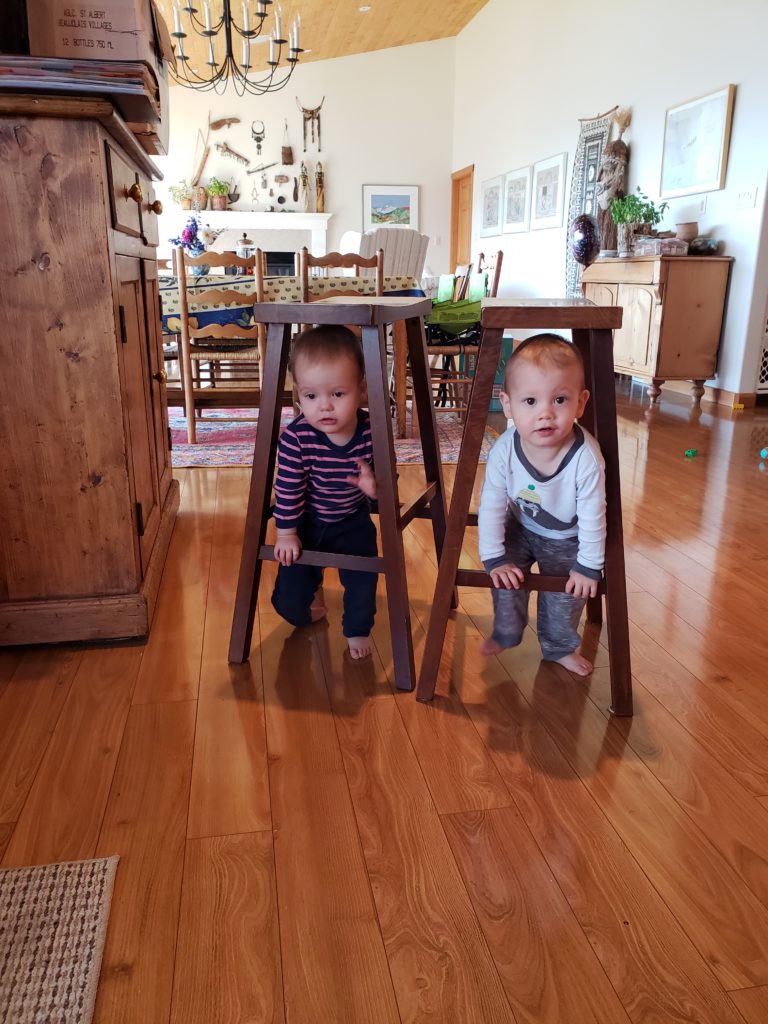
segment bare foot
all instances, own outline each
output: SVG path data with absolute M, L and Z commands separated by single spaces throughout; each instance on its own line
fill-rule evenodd
M 322 585 L 320 586 L 315 593 L 310 609 L 311 621 L 316 622 L 327 616 L 327 609 L 324 603 L 324 597 Z
M 346 637 L 350 655 L 353 659 L 360 659 L 372 654 L 372 643 L 369 636 L 365 637 Z
M 491 637 L 484 639 L 480 649 L 483 656 L 491 656 L 500 653 L 503 649 L 501 645 L 496 640 Z
M 580 676 L 587 676 L 591 674 L 593 670 L 594 665 L 578 653 L 574 651 L 560 659 L 556 661 L 568 670 Z

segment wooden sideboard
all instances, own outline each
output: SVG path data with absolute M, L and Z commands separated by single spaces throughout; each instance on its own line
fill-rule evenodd
M 8 644 L 134 637 L 147 635 L 180 496 L 177 482 L 172 479 L 161 337 L 156 255 L 158 205 L 151 180 L 160 176 L 110 104 L 102 99 L 0 94 L 0 142 L 4 172 L 0 193 L 2 356 L 0 379 L 0 521 L 0 643 Z
M 623 326 L 614 333 L 614 370 L 648 381 L 648 393 L 652 401 L 657 401 L 665 380 L 692 380 L 692 400 L 699 402 L 704 392 L 704 382 L 715 374 L 725 306 L 731 258 L 714 256 L 702 257 L 658 256 L 599 260 L 583 271 L 582 290 L 586 298 L 599 305 L 623 306 Z

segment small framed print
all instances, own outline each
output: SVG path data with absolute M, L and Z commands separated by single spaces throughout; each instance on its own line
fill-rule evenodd
M 419 222 L 419 186 L 378 185 L 363 185 L 363 231 L 368 231 L 377 227 L 386 226 L 408 227 L 418 230 Z
M 502 210 L 502 175 L 482 182 L 481 191 L 481 215 L 480 236 L 492 236 L 501 234 Z
M 531 229 L 554 228 L 562 226 L 564 202 L 565 174 L 567 154 L 563 153 L 534 163 L 530 225 Z
M 661 184 L 660 193 L 662 198 L 671 198 L 721 189 L 725 186 L 728 153 L 735 89 L 732 84 L 712 93 L 669 108 L 666 113 L 662 158 Z
M 532 170 L 530 165 L 507 173 L 504 177 L 502 231 L 508 233 L 525 232 L 529 230 L 531 177 Z

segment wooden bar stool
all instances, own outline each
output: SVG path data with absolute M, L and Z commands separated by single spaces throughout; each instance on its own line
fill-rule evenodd
M 596 598 L 587 600 L 587 621 L 602 622 L 601 595 L 605 593 L 610 660 L 612 713 L 623 717 L 632 715 L 632 695 L 616 417 L 612 330 L 621 326 L 622 308 L 597 306 L 583 299 L 543 299 L 512 301 L 488 298 L 482 302 L 481 322 L 483 331 L 455 477 L 445 539 L 433 601 L 417 693 L 418 700 L 431 700 L 434 694 L 442 649 L 455 586 L 493 586 L 490 576 L 481 570 L 458 570 L 465 526 L 477 524 L 477 516 L 468 514 L 496 371 L 500 360 L 502 337 L 504 329 L 571 329 L 573 341 L 581 352 L 591 396 L 582 419 L 600 444 L 606 466 L 606 508 L 607 528 L 604 578 Z M 529 573 L 522 586 L 529 590 L 563 591 L 566 578 Z
M 423 317 L 432 309 L 429 298 L 347 296 L 305 303 L 255 303 L 254 320 L 268 325 L 263 381 L 245 531 L 229 651 L 229 662 L 243 663 L 249 656 L 262 560 L 274 560 L 274 547 L 265 544 L 280 421 L 281 403 L 289 355 L 293 325 L 314 324 L 353 325 L 361 328 L 378 495 L 378 513 L 383 557 L 362 557 L 303 550 L 298 561 L 313 565 L 385 573 L 396 687 L 403 690 L 413 690 L 415 676 L 402 531 L 414 517 L 431 518 L 437 558 L 442 550 L 446 526 L 445 499 L 435 420 L 431 399 Z M 421 425 L 421 441 L 427 484 L 425 491 L 402 509 L 398 497 L 386 355 L 386 325 L 403 320 L 414 381 L 414 396 Z

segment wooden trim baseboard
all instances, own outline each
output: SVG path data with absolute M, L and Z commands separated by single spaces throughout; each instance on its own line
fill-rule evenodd
M 733 392 L 717 387 L 706 386 L 702 400 L 732 407 L 739 404 L 747 408 L 755 407 L 757 395 L 753 392 L 743 393 Z M 665 390 L 672 391 L 685 395 L 690 398 L 691 390 L 691 382 L 684 380 L 668 380 L 662 386 L 662 395 Z

